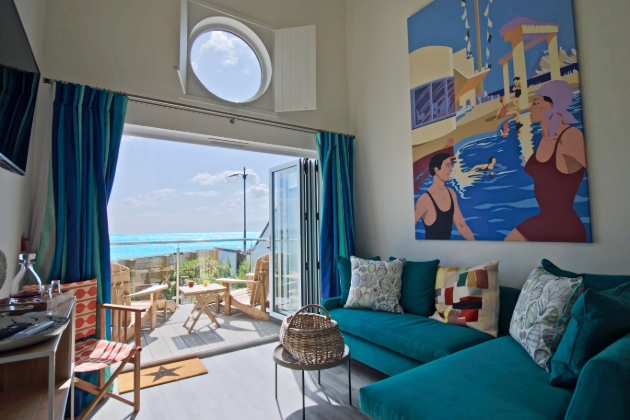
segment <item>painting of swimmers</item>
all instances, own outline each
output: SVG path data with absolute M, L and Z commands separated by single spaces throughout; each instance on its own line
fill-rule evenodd
M 468 1 L 435 0 L 408 19 L 411 135 L 413 163 L 414 233 L 417 240 L 471 240 L 592 243 L 586 141 L 584 135 L 579 65 L 571 0 L 513 0 L 509 2 L 488 0 Z

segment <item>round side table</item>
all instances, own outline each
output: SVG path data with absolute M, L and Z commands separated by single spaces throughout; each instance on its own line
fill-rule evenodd
M 303 364 L 296 359 L 280 344 L 274 350 L 273 355 L 273 359 L 275 363 L 275 398 L 278 399 L 277 386 L 278 381 L 277 377 L 278 365 L 294 370 L 302 370 L 302 387 L 303 419 L 305 419 L 305 396 L 304 371 L 309 371 L 318 370 L 318 384 L 321 384 L 321 370 L 327 369 L 342 365 L 347 361 L 348 365 L 348 378 L 349 400 L 349 404 L 352 405 L 351 383 L 351 366 L 350 351 L 347 345 L 345 345 L 343 356 L 342 358 L 336 361 L 320 364 Z

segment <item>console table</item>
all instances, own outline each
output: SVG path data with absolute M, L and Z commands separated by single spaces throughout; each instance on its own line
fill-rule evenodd
M 74 297 L 67 302 L 52 310 L 52 315 L 70 318 L 70 323 L 61 334 L 51 339 L 28 347 L 0 353 L 0 416 L 4 419 L 46 419 L 51 420 L 64 418 L 66 404 L 69 396 L 73 407 L 72 380 L 74 371 L 75 301 Z

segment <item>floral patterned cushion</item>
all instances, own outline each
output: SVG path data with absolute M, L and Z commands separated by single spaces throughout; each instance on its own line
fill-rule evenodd
M 530 275 L 523 287 L 513 314 L 510 326 L 510 334 L 517 342 L 521 344 L 539 366 L 550 371 L 550 362 L 561 340 L 571 316 L 571 309 L 583 291 L 582 277 L 571 278 L 554 276 L 538 266 Z
M 473 328 L 497 338 L 498 330 L 499 302 L 498 261 L 488 263 L 472 267 L 439 267 L 436 275 L 435 292 L 435 301 L 436 311 L 431 318 L 441 322 Z
M 366 260 L 352 256 L 351 258 L 352 272 L 350 289 L 348 299 L 344 306 L 345 308 L 368 309 L 398 313 L 403 313 L 403 310 L 399 303 L 401 292 L 401 277 L 404 260 L 397 259 L 392 261 L 380 261 Z

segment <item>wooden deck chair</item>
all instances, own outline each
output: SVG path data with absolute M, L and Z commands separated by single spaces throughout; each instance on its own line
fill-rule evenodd
M 108 304 L 97 304 L 97 279 L 82 282 L 63 284 L 62 291 L 72 291 L 77 300 L 76 309 L 75 339 L 78 340 L 75 345 L 75 364 L 74 373 L 99 371 L 99 387 L 76 377 L 74 379 L 73 386 L 95 395 L 94 400 L 83 411 L 80 419 L 86 419 L 96 406 L 104 397 L 108 396 L 132 406 L 136 412 L 140 410 L 140 356 L 141 352 L 140 337 L 140 322 L 134 322 L 134 344 L 127 344 L 129 332 L 128 327 L 130 318 L 140 319 L 142 310 L 131 307 Z M 108 391 L 109 388 L 127 363 L 132 363 L 134 367 L 134 400 L 130 401 Z M 112 336 L 120 337 L 120 340 L 106 340 L 106 309 L 111 311 L 111 328 Z M 104 369 L 116 363 L 121 363 L 108 380 L 106 382 Z M 99 310 L 99 338 L 90 337 L 96 333 L 96 310 Z
M 256 319 L 269 321 L 269 316 L 266 311 L 269 305 L 268 299 L 269 287 L 269 255 L 267 254 L 259 258 L 256 262 L 255 269 L 251 280 L 232 279 L 224 278 L 217 279 L 216 282 L 222 284 L 227 287 L 226 292 L 217 296 L 216 301 L 216 305 L 217 311 L 222 300 L 224 303 L 224 311 L 226 315 L 230 315 L 230 306 L 233 306 L 250 316 Z M 230 288 L 231 284 L 246 284 L 251 287 L 232 290 Z
M 111 294 L 112 304 L 133 307 L 143 310 L 140 322 L 141 326 L 150 321 L 150 329 L 156 328 L 156 316 L 158 313 L 162 315 L 164 322 L 167 318 L 167 311 L 175 312 L 175 302 L 158 298 L 162 291 L 168 288 L 168 285 L 153 286 L 135 293 L 131 293 L 130 268 L 116 263 L 111 263 L 111 282 L 112 292 Z M 131 334 L 129 340 L 134 336 L 133 320 L 128 327 Z M 148 298 L 148 300 L 133 301 L 132 298 Z

